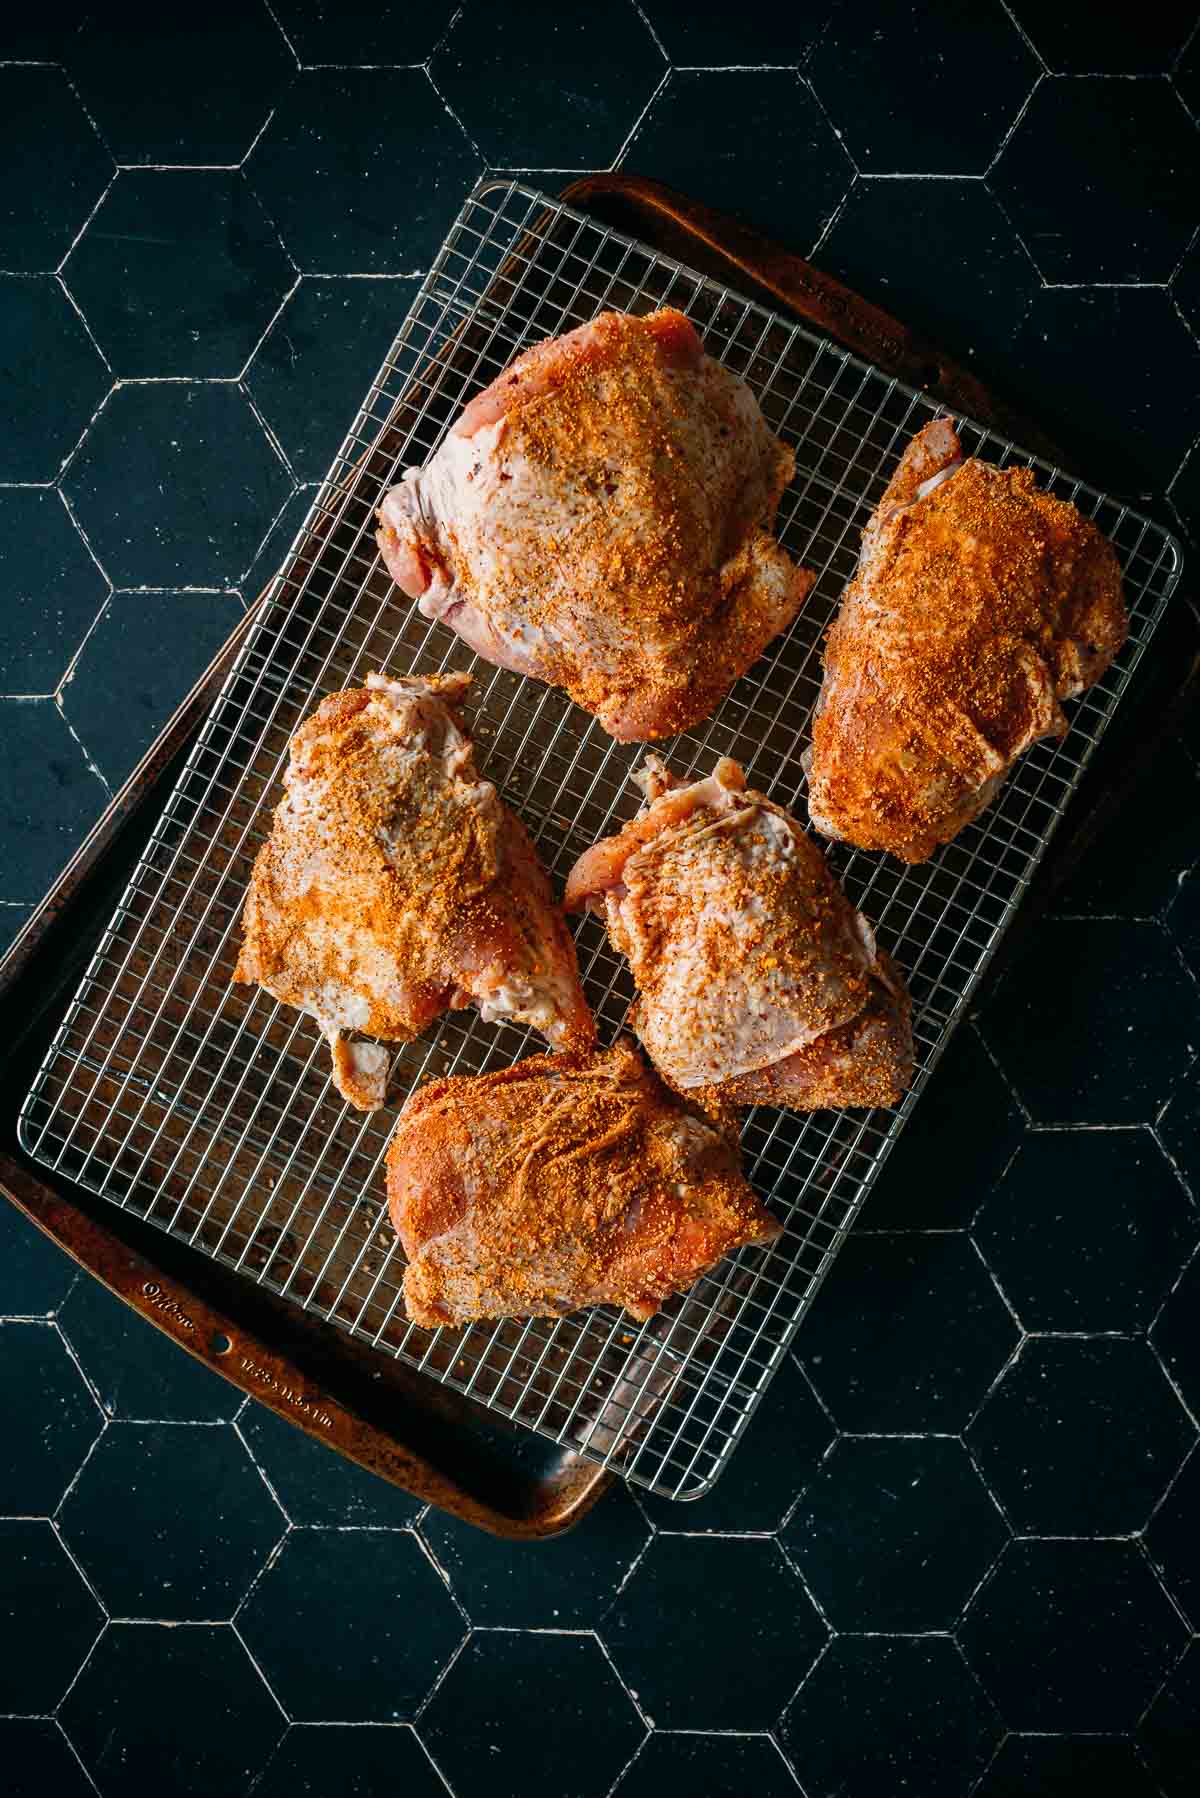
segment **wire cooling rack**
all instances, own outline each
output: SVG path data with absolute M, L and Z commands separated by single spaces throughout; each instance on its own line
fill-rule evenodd
M 343 1106 L 327 1079 L 327 1051 L 311 1021 L 256 990 L 230 985 L 251 861 L 268 830 L 290 735 L 325 692 L 360 682 L 369 670 L 471 669 L 478 681 L 469 700 L 481 764 L 528 825 L 558 881 L 581 851 L 636 811 L 630 776 L 643 751 L 616 743 L 559 693 L 478 662 L 448 630 L 425 622 L 382 570 L 373 539 L 375 506 L 403 467 L 426 459 L 465 401 L 530 343 L 616 307 L 640 313 L 669 302 L 693 318 L 709 350 L 751 383 L 773 428 L 797 449 L 797 475 L 779 510 L 783 544 L 820 578 L 796 624 L 746 675 L 710 721 L 663 748 L 680 774 L 707 772 L 720 754 L 739 758 L 752 782 L 804 816 L 803 752 L 820 680 L 820 640 L 855 564 L 862 529 L 910 436 L 939 411 L 933 403 L 800 327 L 520 183 L 491 181 L 469 195 L 269 594 L 39 1072 L 20 1119 L 20 1142 L 32 1156 L 361 1339 L 670 1498 L 696 1497 L 713 1482 L 788 1344 L 996 944 L 1178 578 L 1179 545 L 1150 521 L 962 420 L 965 450 L 999 463 L 1035 461 L 1046 485 L 1089 512 L 1119 551 L 1131 614 L 1131 639 L 1108 676 L 1072 707 L 1069 737 L 1026 754 L 986 816 L 919 868 L 834 844 L 830 862 L 906 973 L 914 998 L 918 1073 L 899 1111 L 751 1112 L 743 1132 L 747 1173 L 785 1227 L 777 1244 L 730 1258 L 641 1328 L 606 1307 L 563 1318 L 427 1332 L 406 1323 L 401 1296 L 403 1258 L 384 1216 L 382 1159 L 398 1102 L 421 1076 L 497 1068 L 542 1045 L 523 1030 L 458 1012 L 396 1054 L 389 1108 L 365 1118 Z M 579 926 L 580 965 L 606 1041 L 619 1029 L 632 993 L 625 968 L 591 918 Z

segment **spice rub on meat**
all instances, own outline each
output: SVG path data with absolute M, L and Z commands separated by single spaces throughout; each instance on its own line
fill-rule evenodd
M 505 668 L 558 685 L 619 740 L 662 739 L 707 717 L 772 638 L 790 625 L 815 577 L 794 565 L 768 532 L 795 458 L 771 432 L 747 384 L 706 355 L 696 331 L 682 314 L 668 308 L 641 319 L 613 312 L 527 351 L 469 404 L 427 466 L 408 470 L 381 505 L 378 539 L 385 564 L 426 616 L 448 623 L 482 657 Z
M 943 417 L 914 437 L 864 534 L 860 563 L 827 640 L 824 677 L 809 756 L 811 822 L 823 834 L 915 862 L 925 860 L 988 807 L 1018 757 L 1038 739 L 1067 732 L 1061 701 L 1076 697 L 1103 675 L 1126 639 L 1127 623 L 1116 554 L 1097 528 L 1072 505 L 1038 490 L 1031 468 L 998 469 L 975 459 L 964 460 L 952 422 Z
M 723 758 L 709 777 L 684 786 L 651 756 L 639 778 L 648 802 L 618 836 L 600 842 L 582 856 L 567 880 L 566 907 L 592 909 L 605 916 L 611 941 L 628 958 L 639 993 L 630 1020 L 658 1071 L 671 1086 L 719 1106 L 762 1102 L 797 1109 L 898 1104 L 911 1079 L 913 1056 L 908 993 L 897 967 L 877 946 L 871 927 L 842 894 L 818 846 L 781 807 L 748 788 L 739 764 Z
M 685 1290 L 720 1259 L 745 1244 L 770 1242 L 782 1231 L 742 1176 L 734 1143 L 664 1089 L 626 1038 L 607 1052 L 581 1057 L 533 1057 L 491 1074 L 437 1080 L 413 1092 L 402 1112 L 387 1153 L 388 1210 L 409 1262 L 403 1281 L 408 1318 L 422 1327 L 465 1324 L 483 1318 L 559 1315 L 591 1304 L 617 1304 L 639 1320 L 651 1317 L 670 1294 Z
M 371 674 L 365 687 L 326 697 L 292 738 L 285 794 L 254 867 L 243 919 L 243 944 L 234 977 L 314 1016 L 331 1045 L 334 1083 L 349 1103 L 367 1111 L 383 1103 L 389 1056 L 379 1043 L 350 1040 L 351 1031 L 392 1042 L 413 1037 L 446 1009 L 475 1003 L 486 1020 L 508 1018 L 537 1028 L 557 1048 L 590 1047 L 595 1029 L 579 980 L 573 943 L 526 831 L 475 768 L 472 745 L 454 709 L 470 682 L 467 675 L 396 679 Z

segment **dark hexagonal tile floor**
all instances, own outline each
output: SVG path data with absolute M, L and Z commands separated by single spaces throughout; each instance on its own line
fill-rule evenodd
M 315 273 L 403 274 L 426 269 L 480 167 L 476 156 L 421 69 L 323 69 L 299 74 L 247 163 L 248 177 L 278 226 L 289 252 L 300 267 Z M 402 168 L 403 181 L 391 178 Z
M 967 1422 L 1017 1342 L 1018 1330 L 970 1243 L 959 1234 L 862 1234 L 847 1239 L 796 1340 L 796 1350 L 840 1427 L 856 1431 L 956 1431 Z
M 63 479 L 65 488 L 103 566 L 117 587 L 229 586 L 235 584 L 290 490 L 291 480 L 237 387 L 222 383 L 128 385 L 113 392 Z
M 0 1208 L 0 1317 L 43 1317 L 52 1313 L 62 1304 L 79 1273 L 76 1264 L 13 1206 L 5 1202 Z M 0 908 L 0 934 L 11 909 Z M 10 916 L 24 920 L 23 908 L 13 907 Z
M 802 1497 L 781 1537 L 833 1627 L 841 1631 L 920 1632 L 950 1628 L 1008 1536 L 1004 1522 L 959 1441 L 931 1438 L 842 1438 Z
M 863 173 L 980 174 L 985 170 L 1034 85 L 1038 64 L 1002 6 L 992 0 L 973 6 L 968 16 L 951 0 L 935 0 L 922 8 L 920 30 L 914 29 L 911 9 L 898 0 L 874 7 L 869 30 L 851 8 L 835 12 L 810 61 L 808 74 Z
M 1174 84 L 1194 119 L 1200 116 L 1200 38 L 1194 33 L 1176 64 L 1173 73 Z
M 0 488 L 0 586 L 6 602 L 0 612 L 0 668 L 7 693 L 49 694 L 58 686 L 70 659 L 107 597 L 108 586 L 83 544 L 58 491 L 34 488 Z
M 1196 977 L 1200 982 L 1200 864 L 1176 879 L 1175 890 L 1165 915 L 1165 921 L 1168 932 Z M 1194 804 L 1200 807 L 1200 769 L 1194 797 L 1185 789 Z
M 257 602 L 268 583 L 280 570 L 294 538 L 306 516 L 318 490 L 315 483 L 295 489 L 264 535 L 240 581 L 240 587 L 246 604 L 251 607 Z
M 1034 1339 L 1027 1340 L 966 1435 L 990 1486 L 1019 1533 L 1070 1536 L 1127 1534 L 1140 1530 L 1194 1442 L 1196 1431 L 1143 1339 Z
M 1193 1798 L 1200 1780 L 1200 1640 L 1193 1640 L 1177 1667 L 1173 1669 L 1151 1706 L 1139 1730 L 1139 1741 L 1152 1772 L 1168 1798 Z
M 241 172 L 137 169 L 120 173 L 68 258 L 62 274 L 112 366 L 119 376 L 234 376 L 240 371 L 296 275 L 272 224 Z
M 422 1703 L 465 1632 L 465 1623 L 415 1537 L 406 1530 L 294 1530 L 240 1612 L 236 1625 L 291 1716 L 299 1720 L 392 1722 L 408 1719 Z M 322 1644 L 319 1656 L 312 1654 L 313 1642 Z
M 292 1725 L 254 1789 L 254 1798 L 347 1798 L 445 1798 L 446 1789 L 410 1725 Z
M 247 373 L 247 383 L 257 405 L 278 438 L 298 480 L 322 481 L 403 321 L 416 290 L 415 279 L 327 279 L 304 277 L 272 324 Z
M 363 1469 L 261 1405 L 251 1404 L 237 1424 L 257 1464 L 265 1473 L 288 1516 L 297 1524 L 334 1527 L 403 1527 L 419 1514 L 422 1504 L 410 1494 Z
M 591 168 L 611 163 L 665 71 L 662 56 L 634 6 L 619 3 L 604 13 L 561 9 L 544 0 L 534 0 L 519 13 L 469 0 L 432 60 L 432 75 L 490 166 L 509 168 Z M 514 58 L 519 59 L 521 79 L 513 79 Z
M 642 1503 L 660 1530 L 694 1532 L 775 1532 L 798 1492 L 810 1482 L 836 1433 L 795 1360 L 789 1355 L 775 1374 L 749 1428 L 713 1488 L 699 1500 L 683 1505 L 647 1493 Z
M 551 1633 L 475 1632 L 449 1670 L 421 1719 L 420 1732 L 454 1791 L 469 1791 L 483 1768 L 490 1798 L 527 1798 L 532 1771 L 531 1744 L 536 1743 L 537 1782 L 546 1792 L 571 1792 L 574 1798 L 603 1798 L 645 1732 L 635 1709 L 593 1636 Z
M 1200 347 L 1163 289 L 1152 287 L 1110 288 L 1046 288 L 1034 294 L 1026 311 L 1016 319 L 1006 361 L 1008 389 L 1064 448 L 1069 462 L 1094 484 L 1110 491 L 1137 493 L 1166 486 L 1180 466 L 1192 440 L 1191 424 L 1200 406 Z M 1069 358 L 1061 354 L 1064 341 L 1073 346 Z
M 170 1792 L 173 1798 L 203 1798 L 245 1792 L 282 1734 L 286 1722 L 234 1632 L 227 1626 L 192 1626 L 169 1629 L 157 1624 L 110 1625 L 62 1707 L 61 1724 L 106 1798 L 142 1798 L 150 1790 Z
M 1085 74 L 1108 72 L 1158 74 L 1168 70 L 1195 23 L 1195 9 L 1190 0 L 1159 0 L 1143 14 L 1119 8 L 1093 8 L 1087 14 L 1086 27 L 1081 29 L 1080 15 L 1069 7 L 1050 8 L 1039 5 L 1036 0 L 1013 0 L 1012 10 L 1052 72 Z
M 84 752 L 52 699 L 34 701 L 0 700 L 0 834 L 5 844 L 5 865 L 0 874 L 0 894 L 8 900 L 39 899 L 102 810 L 107 795 L 101 780 L 87 765 Z
M 123 12 L 84 10 L 79 27 L 63 48 L 71 72 L 110 149 L 120 164 L 235 164 L 245 155 L 294 69 L 294 62 L 266 7 L 254 0 L 218 0 L 200 18 L 135 6 Z
M 627 1488 L 619 1487 L 567 1535 L 523 1549 L 432 1509 L 421 1524 L 421 1532 L 449 1579 L 451 1587 L 473 1624 L 536 1628 L 580 1628 L 593 1626 L 612 1602 L 631 1565 L 648 1540 L 650 1529 Z
M 53 1512 L 102 1427 L 102 1416 L 57 1331 L 47 1324 L 9 1322 L 0 1325 L 0 1438 L 6 1445 L 0 1461 L 0 1515 L 45 1516 Z
M 6 1713 L 53 1712 L 103 1625 L 103 1612 L 60 1543 L 49 1522 L 26 1520 L 0 1520 L 0 1710 Z
M 966 1229 L 985 1195 L 993 1188 L 1011 1160 L 1023 1133 L 1022 1119 L 1008 1087 L 973 1028 L 963 1024 L 956 1034 L 952 1050 L 938 1063 L 929 1084 L 869 1194 L 855 1225 L 859 1230 Z
M 1194 1032 L 1188 1009 L 1176 1002 L 1182 968 L 1167 935 L 1156 924 L 1106 920 L 1046 920 L 982 1016 L 983 1033 L 1036 1121 L 1046 1123 L 1104 1122 L 1127 1124 L 1151 1121 L 1191 1055 Z
M 931 1637 L 843 1636 L 835 1639 L 782 1717 L 779 1730 L 785 1749 L 802 1773 L 805 1791 L 819 1798 L 875 1798 L 883 1792 L 910 1792 L 926 1798 L 956 1798 L 985 1767 L 1001 1734 L 1000 1720 L 951 1639 Z
M 6 1798 L 45 1798 L 49 1792 L 56 1798 L 94 1798 L 95 1787 L 84 1771 L 74 1751 L 57 1723 L 45 1718 L 0 1718 L 0 1763 L 5 1769 Z
M 1186 456 L 1169 483 L 1169 501 L 1177 516 L 1172 521 L 1169 511 L 1164 510 L 1164 518 L 1176 524 L 1186 539 L 1190 536 L 1192 542 L 1200 541 L 1200 447 Z
M 5 429 L 0 444 L 0 481 L 47 481 L 53 479 L 110 385 L 109 371 L 83 323 L 56 278 L 48 275 L 0 276 L 0 342 L 4 347 L 0 369 L 5 391 Z M 48 367 L 54 370 L 53 382 L 45 380 Z
M 398 0 L 352 0 L 338 5 L 329 0 L 276 0 L 272 10 L 302 65 L 327 64 L 384 65 L 402 63 L 415 65 L 427 59 L 456 12 L 453 0 L 436 0 L 417 11 Z
M 8 173 L 0 215 L 0 265 L 6 272 L 55 270 L 114 172 L 113 163 L 59 68 L 9 65 L 0 67 L 0 160 Z
M 1158 747 L 1144 775 L 1126 799 L 1145 841 L 1137 856 L 1114 854 L 1111 835 L 1103 831 L 1054 896 L 1055 913 L 1096 916 L 1157 917 L 1171 907 L 1179 892 L 1179 869 L 1186 867 L 1196 854 L 1194 819 L 1200 809 L 1200 772 L 1179 742 L 1169 740 Z
M 236 592 L 116 593 L 86 644 L 63 696 L 63 708 L 83 743 L 114 789 L 122 783 L 242 618 L 244 609 Z M 171 655 L 163 656 L 163 642 L 170 642 Z
M 655 1726 L 762 1731 L 770 1726 L 826 1641 L 827 1629 L 799 1580 L 789 1574 L 775 1541 L 662 1535 L 654 1541 L 599 1629 L 624 1679 Z M 695 1658 L 686 1681 L 678 1679 L 677 1650 L 680 1641 L 704 1643 L 704 1652 Z M 756 1596 L 752 1607 L 743 1601 L 750 1591 Z
M 1200 330 L 1200 240 L 1193 243 L 1174 275 L 1171 286 L 1177 305 L 1194 330 Z
M 705 203 L 736 214 L 766 232 L 772 231 L 806 255 L 813 249 L 854 180 L 854 170 L 823 111 L 814 103 L 810 89 L 793 70 L 761 71 L 674 71 L 656 96 L 622 159 L 622 166 L 636 173 L 648 173 Z M 726 139 L 712 128 L 715 117 L 744 110 L 752 93 L 756 124 L 755 139 L 735 161 L 729 157 Z M 805 170 L 802 182 L 794 179 L 797 168 Z
M 231 1420 L 243 1402 L 242 1392 L 180 1348 L 164 1334 L 107 1291 L 96 1279 L 79 1278 L 59 1315 L 60 1326 L 84 1368 L 108 1416 L 125 1420 L 183 1422 L 213 1422 Z
M 857 183 L 820 250 L 819 265 L 959 359 L 986 368 L 1001 364 L 1014 319 L 1025 312 L 1039 279 L 997 201 L 983 184 L 974 180 L 864 180 Z M 921 244 L 921 254 L 913 255 L 913 243 Z
M 1002 1745 L 972 1798 L 1081 1798 L 1081 1794 L 1109 1794 L 1121 1798 L 1157 1798 L 1158 1790 L 1129 1741 L 1030 1735 L 1011 1735 Z
M 1195 127 L 1168 81 L 1110 78 L 1048 80 L 1041 82 L 988 179 L 1007 207 L 1045 278 L 1051 282 L 1164 282 L 1169 278 L 1195 230 Z
M 1134 1725 L 1182 1648 L 1188 1632 L 1136 1544 L 1125 1541 L 1023 1541 L 1010 1542 L 997 1568 L 970 1609 L 958 1635 L 970 1661 L 1011 1728 L 1026 1731 L 1124 1732 Z
M 1193 1452 L 1152 1518 L 1146 1533 L 1147 1546 L 1169 1590 L 1196 1629 L 1200 1630 L 1200 1534 L 1195 1525 L 1200 1512 L 1200 1453 Z
M 827 17 L 827 9 L 809 0 L 783 8 L 773 0 L 747 0 L 734 12 L 725 12 L 713 6 L 682 6 L 671 0 L 646 0 L 642 8 L 657 33 L 674 66 L 684 68 L 756 67 L 800 64 L 808 54 Z
M 110 1426 L 66 1499 L 60 1514 L 61 1529 L 111 1613 L 117 1616 L 217 1620 L 231 1616 L 287 1524 L 234 1431 L 225 1426 L 121 1423 Z M 130 1536 L 142 1546 L 138 1554 L 129 1553 Z
M 1151 1133 L 1141 1130 L 1040 1131 L 1026 1136 L 1002 1181 L 985 1201 L 973 1230 L 975 1241 L 1027 1329 L 1059 1331 L 1133 1330 L 1147 1327 L 1200 1236 L 1200 1219 Z
M 1151 1338 L 1168 1371 L 1179 1386 L 1193 1414 L 1200 1414 L 1200 1334 L 1195 1325 L 1200 1312 L 1200 1255 L 1196 1255 L 1167 1299 L 1152 1328 Z
M 1156 1132 L 1172 1158 L 1181 1169 L 1194 1195 L 1200 1194 L 1200 1084 L 1195 1081 L 1193 1069 L 1182 1078 L 1174 1095 L 1159 1118 Z
M 689 1798 L 729 1798 L 733 1794 L 754 1794 L 754 1798 L 796 1798 L 796 1781 L 772 1739 L 767 1736 L 654 1732 L 648 1739 L 614 1789 L 613 1798 L 664 1798 L 664 1794 L 687 1794 Z

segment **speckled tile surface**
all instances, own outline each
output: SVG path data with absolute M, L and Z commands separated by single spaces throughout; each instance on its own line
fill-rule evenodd
M 827 1798 L 1194 1797 L 1200 1783 L 1200 726 L 1189 722 L 1080 866 L 1026 952 L 947 1054 L 725 1478 L 690 1507 L 616 1493 L 567 1539 L 524 1549 L 479 1536 L 358 1472 L 208 1375 L 102 1293 L 6 1206 L 0 1217 L 0 1783 L 9 1793 L 266 1795 L 635 1798 L 652 1791 Z M 1084 10 L 993 0 L 724 6 L 621 0 L 604 9 L 277 0 L 211 7 L 193 21 L 129 6 L 107 15 L 74 1 L 0 26 L 0 137 L 8 174 L 0 212 L 0 948 L 8 941 L 276 564 L 463 194 L 484 167 L 524 170 L 551 191 L 573 170 L 614 166 L 669 181 L 764 228 L 942 343 L 1077 448 L 1085 474 L 1192 535 L 1200 529 L 1200 249 L 1197 228 L 1200 37 L 1192 4 Z

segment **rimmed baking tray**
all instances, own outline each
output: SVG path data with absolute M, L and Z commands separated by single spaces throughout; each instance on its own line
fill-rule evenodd
M 123 891 L 111 856 L 106 904 L 120 898 L 63 1016 L 63 981 L 42 1011 L 54 1034 L 29 1033 L 23 1068 L 37 1067 L 2 1174 L 20 1202 L 63 1239 L 85 1193 L 92 1231 L 140 1234 L 143 1280 L 111 1279 L 188 1345 L 315 1433 L 459 1510 L 465 1489 L 429 1455 L 397 1461 L 382 1405 L 362 1406 L 356 1380 L 401 1382 L 405 1422 L 469 1398 L 470 1434 L 524 1424 L 554 1457 L 506 1509 L 470 1493 L 468 1507 L 486 1526 L 533 1533 L 563 1526 L 596 1492 L 594 1469 L 609 1468 L 672 1498 L 698 1496 L 717 1477 L 1013 914 L 1089 757 L 1158 623 L 1180 568 L 1179 545 L 1150 519 L 1042 464 L 1044 481 L 1091 511 L 1122 554 L 1135 629 L 1115 670 L 1076 706 L 1067 742 L 1030 753 L 988 816 L 920 870 L 835 847 L 830 854 L 845 884 L 907 971 L 917 1004 L 918 1085 L 898 1113 L 751 1114 L 744 1135 L 749 1171 L 786 1226 L 779 1246 L 734 1257 L 641 1330 L 613 1311 L 429 1334 L 405 1323 L 398 1290 L 403 1262 L 382 1216 L 380 1162 L 395 1111 L 364 1118 L 345 1109 L 327 1084 L 324 1048 L 308 1021 L 229 981 L 249 863 L 267 828 L 290 733 L 320 695 L 381 666 L 427 670 L 473 664 L 464 647 L 402 600 L 380 566 L 371 534 L 374 506 L 401 466 L 424 459 L 464 401 L 528 343 L 616 305 L 639 311 L 672 302 L 694 317 L 710 349 L 751 381 L 773 426 L 797 446 L 798 474 L 779 515 L 784 543 L 821 578 L 795 629 L 750 672 L 710 722 L 664 749 L 673 767 L 696 771 L 731 753 L 780 800 L 803 808 L 802 750 L 819 680 L 819 640 L 854 564 L 860 530 L 908 437 L 942 406 L 904 382 L 595 216 L 617 203 L 718 257 L 893 367 L 936 381 L 957 412 L 967 380 L 846 290 L 645 184 L 607 178 L 576 192 L 588 212 L 513 181 L 483 182 L 467 200 L 279 575 L 205 691 L 218 696 L 196 735 L 198 700 L 158 757 L 187 752 L 149 836 L 138 842 Z M 473 724 L 486 770 L 530 824 L 545 860 L 560 876 L 580 849 L 632 813 L 638 749 L 615 744 L 558 693 L 478 665 Z M 521 1031 L 457 1015 L 397 1054 L 392 1091 L 397 1102 L 423 1073 L 494 1068 L 533 1047 Z M 606 1037 L 620 1026 L 630 989 L 597 924 L 579 932 L 585 977 Z M 82 864 L 4 964 L 15 991 L 46 958 L 36 939 L 84 882 Z M 318 1348 L 323 1380 L 348 1369 L 359 1409 L 337 1409 L 310 1375 L 295 1379 L 296 1332 Z M 1018 455 L 1011 438 L 962 418 L 967 450 L 1004 462 Z M 226 1310 L 199 1319 L 188 1298 L 216 1279 Z M 233 1321 L 245 1307 L 258 1319 L 256 1344 Z M 123 798 L 127 810 L 154 780 L 149 768 Z M 93 914 L 103 910 L 95 873 L 87 874 Z M 505 1432 L 499 1461 L 522 1459 Z

